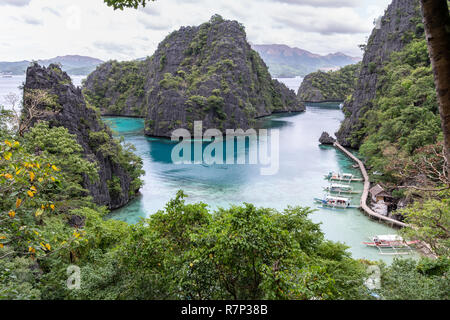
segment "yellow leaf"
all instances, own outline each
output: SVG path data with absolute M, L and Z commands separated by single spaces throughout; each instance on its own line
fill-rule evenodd
M 17 147 L 21 144 L 17 141 L 15 141 L 13 145 L 15 147 Z
M 36 163 L 37 168 L 40 169 L 40 164 L 38 163 Z
M 34 197 L 34 193 L 32 191 L 28 190 L 27 193 L 29 197 Z
M 12 211 L 8 211 L 10 212 L 8 213 L 11 218 L 14 218 L 16 214 L 16 212 L 11 210 Z
M 29 173 L 30 177 L 30 181 L 33 181 L 35 177 L 35 176 L 34 172 L 30 171 Z
M 22 169 L 20 169 L 16 171 L 16 175 L 19 175 L 21 173 Z
M 43 178 L 39 178 L 38 180 L 41 184 L 42 183 L 44 179 Z
M 16 208 L 19 208 L 22 202 L 22 199 L 18 198 L 16 201 Z
M 35 216 L 38 217 L 42 215 L 43 214 L 43 210 L 41 209 L 37 209 L 35 213 Z
M 4 159 L 6 160 L 10 160 L 12 156 L 12 153 L 10 152 L 5 152 L 4 155 Z
M 3 248 L 4 246 L 1 242 L 0 244 L 0 248 Z
M 35 192 L 37 192 L 37 190 L 35 186 L 33 186 L 29 189 Z

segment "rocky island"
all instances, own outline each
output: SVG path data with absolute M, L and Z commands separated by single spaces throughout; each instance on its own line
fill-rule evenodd
M 323 72 L 323 71 L 314 72 L 307 75 L 304 79 L 298 91 L 297 95 L 300 100 L 304 102 L 343 102 L 353 93 L 359 73 L 361 64 L 359 62 L 358 64 L 350 65 L 343 67 L 336 71 Z
M 26 80 L 24 87 L 24 107 L 22 123 L 27 122 L 26 131 L 40 122 L 46 122 L 51 127 L 65 127 L 76 139 L 77 143 L 81 146 L 84 158 L 95 164 L 98 174 L 97 179 L 91 179 L 83 173 L 83 186 L 93 198 L 96 204 L 105 205 L 112 209 L 120 207 L 126 204 L 136 195 L 141 185 L 140 177 L 142 164 L 140 159 L 114 139 L 110 130 L 102 121 L 96 110 L 85 103 L 81 90 L 73 85 L 70 78 L 58 65 L 52 64 L 48 67 L 43 67 L 35 64 L 27 69 Z M 30 96 L 39 92 L 45 92 L 55 102 L 49 104 L 49 99 L 36 104 L 30 103 Z
M 159 45 L 153 56 L 143 61 L 127 62 L 123 63 L 111 62 L 100 66 L 89 76 L 84 85 L 84 93 L 90 102 L 101 109 L 102 113 L 110 115 L 145 116 L 145 133 L 151 136 L 170 137 L 173 130 L 179 128 L 192 129 L 194 120 L 203 120 L 203 128 L 234 128 L 249 129 L 256 118 L 282 112 L 300 112 L 305 110 L 304 105 L 297 99 L 296 95 L 283 84 L 271 78 L 266 65 L 257 52 L 253 50 L 247 41 L 244 27 L 236 21 L 225 20 L 216 14 L 207 22 L 197 27 L 183 27 L 167 36 Z

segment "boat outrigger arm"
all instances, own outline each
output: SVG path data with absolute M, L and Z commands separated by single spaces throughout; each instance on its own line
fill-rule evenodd
M 401 255 L 408 254 L 412 253 L 413 249 L 411 246 L 412 245 L 419 243 L 419 241 L 405 241 L 401 236 L 397 235 L 379 235 L 371 238 L 372 242 L 364 242 L 362 243 L 370 247 L 375 247 L 379 249 L 381 255 Z
M 350 208 L 358 208 L 355 206 L 351 206 L 351 200 L 347 198 L 335 197 L 331 196 L 327 196 L 323 199 L 316 198 L 314 199 L 317 203 L 322 204 L 323 207 L 339 208 L 343 209 Z
M 332 181 L 336 181 L 355 182 L 360 182 L 364 180 L 361 178 L 356 178 L 353 174 L 349 173 L 340 173 L 330 172 L 329 174 L 325 176 L 325 179 Z
M 354 191 L 352 187 L 348 185 L 336 184 L 332 184 L 328 187 L 324 188 L 324 192 L 325 191 L 332 193 L 336 193 L 341 194 L 339 193 L 348 194 L 356 194 L 360 192 Z

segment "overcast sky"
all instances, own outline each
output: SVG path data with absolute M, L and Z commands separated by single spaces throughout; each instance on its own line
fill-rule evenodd
M 0 35 L 0 61 L 35 60 L 70 54 L 86 55 L 106 60 L 112 59 L 127 60 L 148 56 L 152 54 L 161 40 L 170 32 L 182 26 L 201 24 L 217 13 L 228 19 L 237 20 L 245 25 L 248 39 L 253 44 L 285 44 L 321 54 L 341 52 L 354 56 L 361 56 L 361 52 L 357 45 L 365 42 L 373 27 L 373 20 L 381 15 L 391 0 L 159 0 L 150 3 L 145 9 L 116 11 L 104 4 L 102 0 L 0 0 L 0 20 L 2 25 Z

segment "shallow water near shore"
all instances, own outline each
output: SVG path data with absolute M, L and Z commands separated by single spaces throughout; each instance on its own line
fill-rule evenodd
M 104 118 L 118 134 L 123 136 L 126 142 L 132 143 L 137 149 L 136 153 L 144 159 L 145 183 L 139 197 L 126 206 L 111 213 L 110 218 L 134 223 L 164 208 L 165 204 L 181 189 L 188 195 L 187 203 L 204 202 L 213 210 L 222 207 L 226 208 L 232 205 L 239 205 L 245 202 L 261 207 L 268 207 L 282 210 L 289 206 L 300 206 L 309 207 L 316 210 L 310 217 L 314 222 L 321 223 L 321 228 L 327 239 L 345 243 L 354 258 L 381 260 L 389 263 L 393 260 L 393 256 L 380 255 L 377 248 L 369 248 L 361 243 L 371 236 L 379 234 L 392 234 L 398 232 L 384 224 L 372 220 L 357 209 L 326 209 L 318 207 L 314 202 L 315 197 L 320 198 L 324 196 L 323 188 L 329 184 L 323 177 L 330 171 L 350 172 L 360 176 L 359 170 L 352 168 L 353 162 L 333 147 L 319 146 L 318 139 L 323 131 L 336 132 L 344 116 L 337 103 L 307 105 L 307 112 L 292 114 L 279 114 L 259 120 L 258 126 L 278 129 L 280 133 L 280 147 L 279 170 L 277 174 L 270 176 L 260 176 L 260 165 L 176 165 L 171 160 L 171 152 L 175 144 L 168 140 L 145 137 L 143 133 L 143 119 L 137 119 L 118 117 L 108 117 Z M 362 191 L 362 183 L 351 183 L 356 190 Z M 359 195 L 355 195 L 351 204 L 358 205 Z

